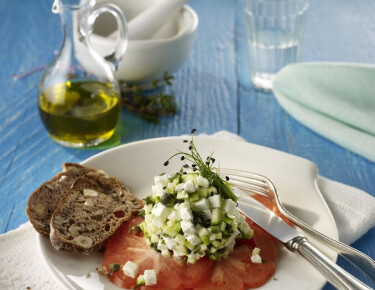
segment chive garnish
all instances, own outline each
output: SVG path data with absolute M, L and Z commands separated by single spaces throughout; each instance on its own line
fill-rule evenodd
M 191 134 L 191 141 L 184 140 L 183 143 L 190 143 L 188 148 L 190 152 L 185 152 L 178 150 L 178 152 L 170 157 L 164 164 L 164 167 L 168 165 L 170 160 L 176 156 L 181 155 L 181 160 L 187 160 L 191 162 L 193 167 L 199 170 L 200 175 L 208 179 L 210 183 L 214 186 L 223 197 L 231 199 L 236 202 L 239 198 L 234 194 L 229 181 L 229 177 L 224 180 L 219 176 L 217 172 L 217 168 L 214 168 L 213 164 L 216 160 L 212 157 L 213 153 L 209 156 L 204 161 L 200 155 L 194 143 L 194 134 L 196 133 L 196 129 L 192 129 Z M 183 174 L 187 174 L 184 171 Z

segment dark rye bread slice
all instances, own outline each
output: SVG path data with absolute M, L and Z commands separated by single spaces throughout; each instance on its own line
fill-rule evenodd
M 75 163 L 66 163 L 62 166 L 64 171 L 58 174 L 52 179 L 46 182 L 33 192 L 29 198 L 26 210 L 29 219 L 35 229 L 42 234 L 49 235 L 50 231 L 50 220 L 53 213 L 61 199 L 72 186 L 76 179 L 86 173 L 95 170 L 91 168 L 85 167 Z
M 52 215 L 50 227 L 51 227 L 50 238 L 53 247 L 59 250 L 90 254 L 95 251 L 100 249 L 121 225 L 124 221 L 128 220 L 132 213 L 136 212 L 140 209 L 141 205 L 140 201 L 131 194 L 121 181 L 100 172 L 89 172 L 76 180 L 72 187 L 62 199 Z

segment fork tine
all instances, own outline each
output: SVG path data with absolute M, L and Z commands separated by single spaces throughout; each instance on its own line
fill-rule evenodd
M 269 197 L 274 197 L 269 191 L 271 190 L 268 181 L 262 176 L 256 174 L 238 170 L 227 169 L 223 169 L 219 171 L 221 175 L 226 175 L 230 178 L 230 182 L 234 185 L 243 190 L 247 192 L 259 194 Z

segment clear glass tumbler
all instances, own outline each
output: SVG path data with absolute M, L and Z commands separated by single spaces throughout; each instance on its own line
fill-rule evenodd
M 281 68 L 291 63 L 298 62 L 301 57 L 301 44 L 304 32 L 305 15 L 309 5 L 308 0 L 242 0 L 244 11 L 251 65 L 251 78 L 255 88 L 267 91 L 271 91 L 273 78 Z

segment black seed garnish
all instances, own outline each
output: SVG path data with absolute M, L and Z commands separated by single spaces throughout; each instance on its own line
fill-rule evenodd
M 118 272 L 120 269 L 120 264 L 116 263 L 111 264 L 109 265 L 110 269 L 113 273 Z
M 193 170 L 194 172 L 198 170 L 197 168 L 193 168 Z
M 213 190 L 212 192 L 211 190 L 210 196 L 213 196 L 214 194 Z
M 191 131 L 191 134 L 193 134 L 197 131 L 196 130 L 194 127 Z
M 170 161 L 166 161 L 164 164 L 164 166 L 168 166 L 169 162 Z
M 189 168 L 189 165 L 188 164 L 184 164 L 183 167 L 185 168 Z
M 183 143 L 188 143 L 190 141 L 186 140 L 183 140 Z
M 229 182 L 229 177 L 228 176 L 225 177 L 227 182 L 228 180 Z
M 215 159 L 214 158 L 210 158 L 212 163 L 216 162 L 215 161 Z
M 181 159 L 182 162 L 185 158 L 184 156 L 181 156 L 180 160 Z
M 189 146 L 189 150 L 193 149 L 192 148 L 192 146 Z
M 183 172 L 184 175 L 188 174 L 186 173 L 188 172 Z
M 192 166 L 194 169 L 197 165 L 196 164 L 192 164 Z

